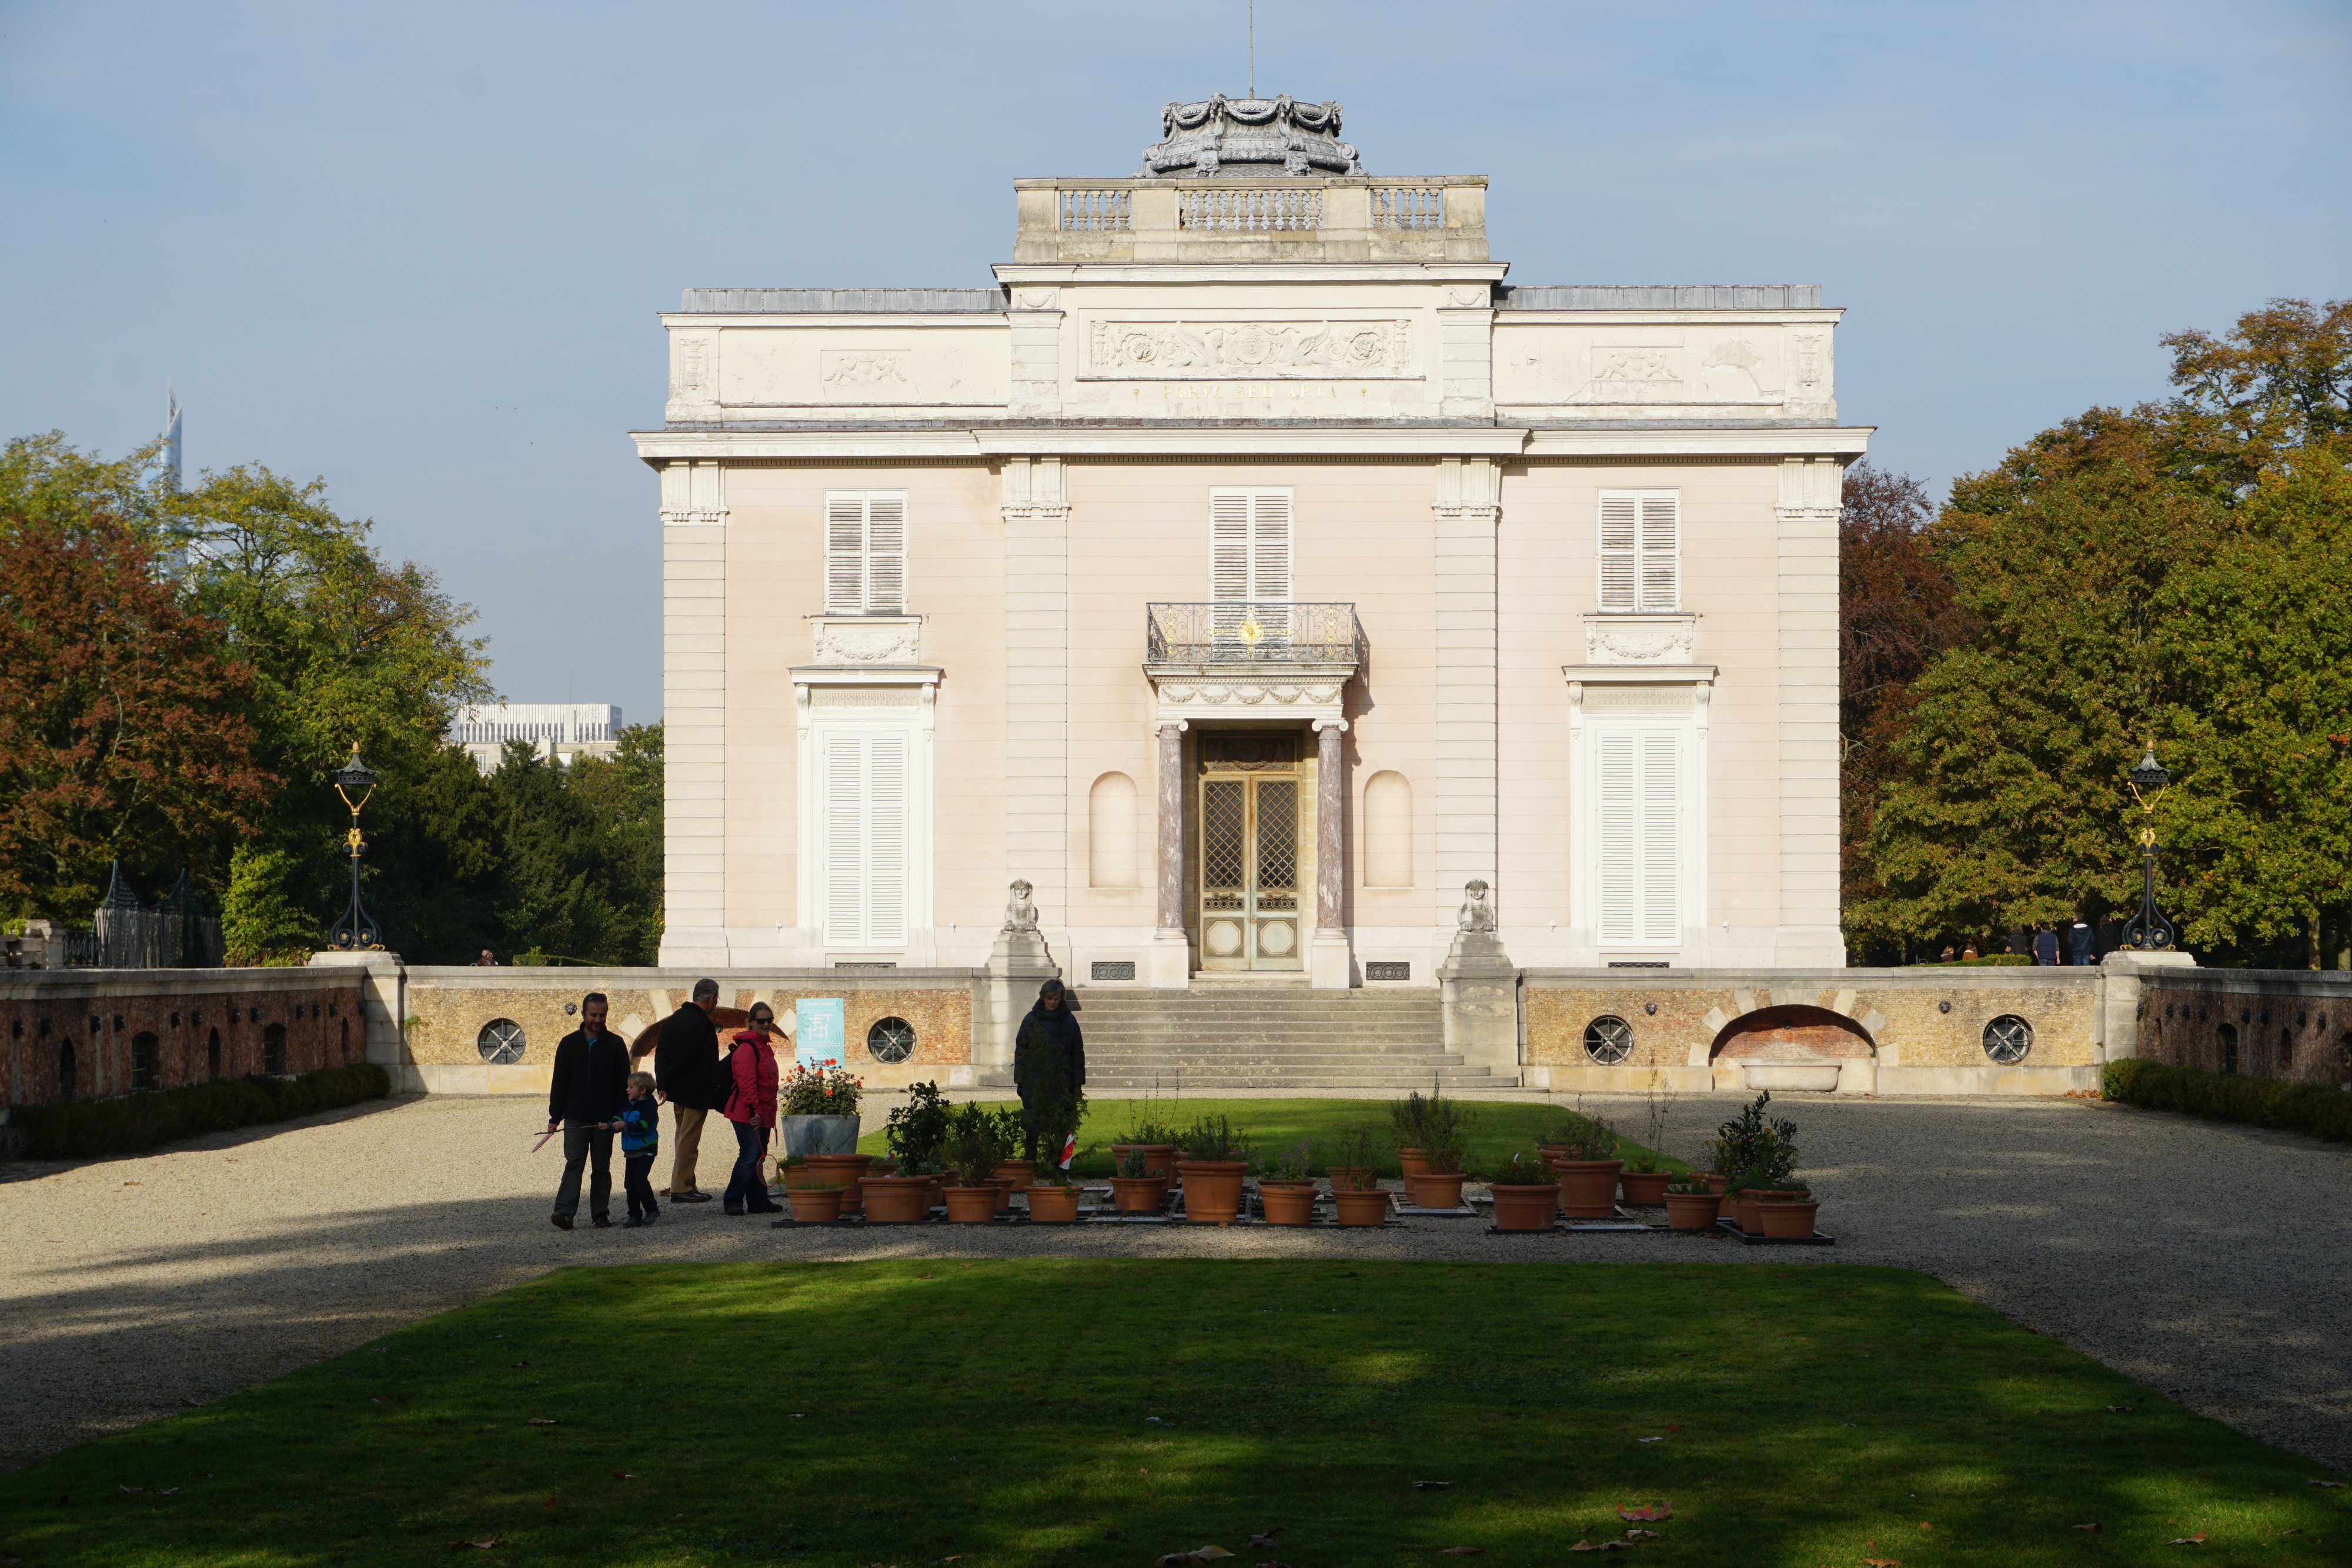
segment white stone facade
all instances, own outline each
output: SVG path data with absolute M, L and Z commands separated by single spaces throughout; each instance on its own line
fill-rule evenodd
M 1231 154 L 1214 177 L 1017 181 L 1014 255 L 988 290 L 692 289 L 670 315 L 667 423 L 634 438 L 662 482 L 669 966 L 981 965 L 997 936 L 1009 882 L 1029 881 L 1055 962 L 1079 982 L 1178 985 L 1228 969 L 1334 986 L 1435 982 L 1469 880 L 1490 882 L 1504 946 L 1517 965 L 1822 967 L 1844 962 L 1838 924 L 1836 528 L 1841 475 L 1870 432 L 1836 423 L 1832 309 L 1812 287 L 1513 287 L 1486 251 L 1484 181 L 1255 172 Z

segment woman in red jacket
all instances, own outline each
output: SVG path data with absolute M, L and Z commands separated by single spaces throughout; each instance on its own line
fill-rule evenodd
M 732 1050 L 720 1066 L 725 1095 L 721 1110 L 734 1129 L 739 1153 L 723 1200 L 723 1211 L 730 1216 L 782 1211 L 782 1207 L 769 1200 L 763 1169 L 764 1151 L 776 1121 L 779 1086 L 779 1065 L 769 1041 L 773 1014 L 763 1003 L 751 1009 L 750 1026 L 732 1036 Z

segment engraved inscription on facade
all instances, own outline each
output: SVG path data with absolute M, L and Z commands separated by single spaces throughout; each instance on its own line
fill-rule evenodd
M 1379 320 L 1284 322 L 1095 320 L 1090 329 L 1087 379 L 1304 378 L 1341 379 L 1412 377 L 1418 374 L 1412 363 L 1411 322 L 1403 318 Z

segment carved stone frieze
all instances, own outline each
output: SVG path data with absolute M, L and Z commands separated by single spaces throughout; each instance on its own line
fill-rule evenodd
M 1091 324 L 1087 365 L 1080 379 L 1160 380 L 1215 379 L 1345 379 L 1415 377 L 1410 319 L 1397 319 L 1306 321 L 1152 321 L 1097 319 Z
M 1593 664 L 1679 664 L 1692 662 L 1696 624 L 1692 616 L 1592 616 L 1586 619 L 1586 661 Z
M 1145 149 L 1138 178 L 1191 175 L 1365 175 L 1355 147 L 1339 140 L 1343 107 L 1336 101 L 1304 102 L 1284 94 L 1273 99 L 1230 99 L 1219 93 L 1205 100 L 1188 104 L 1169 102 L 1162 112 L 1163 141 Z
M 813 617 L 814 664 L 827 665 L 912 665 L 919 661 L 919 617 Z
M 1331 680 L 1309 683 L 1274 678 L 1233 676 L 1193 679 L 1161 679 L 1158 689 L 1163 704 L 1234 708 L 1320 706 L 1338 703 L 1344 681 Z

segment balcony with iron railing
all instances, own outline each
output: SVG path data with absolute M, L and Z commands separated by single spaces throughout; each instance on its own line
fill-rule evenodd
M 1484 176 L 1400 178 L 1268 175 L 1261 178 L 1117 179 L 1024 179 L 1015 181 L 1018 223 L 1014 258 L 1017 263 L 1266 260 L 1335 261 L 1487 261 Z
M 1206 602 L 1157 602 L 1147 604 L 1147 667 L 1153 668 L 1219 669 L 1285 667 L 1352 670 L 1363 662 L 1363 634 L 1351 603 L 1315 603 L 1267 601 L 1222 601 Z

